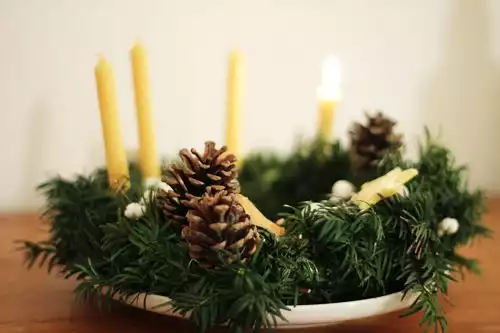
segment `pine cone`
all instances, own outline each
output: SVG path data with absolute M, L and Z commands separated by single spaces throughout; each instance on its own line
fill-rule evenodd
M 225 191 L 220 191 L 214 194 L 208 193 L 199 198 L 192 199 L 189 204 L 191 208 L 187 215 L 188 226 L 183 229 L 182 234 L 188 244 L 190 257 L 196 260 L 204 267 L 213 267 L 220 263 L 221 258 L 228 263 L 239 261 L 243 262 L 255 252 L 259 241 L 259 235 L 255 226 L 251 223 L 249 215 L 245 212 L 243 208 L 236 200 L 235 196 Z
M 365 126 L 359 123 L 355 123 L 349 133 L 350 139 L 349 155 L 352 167 L 356 170 L 361 170 L 370 168 L 377 165 L 378 163 L 385 155 L 402 147 L 402 135 L 393 133 L 393 129 L 396 124 L 394 121 L 384 116 L 381 111 L 372 117 L 366 114 L 369 123 Z
M 167 217 L 182 223 L 186 223 L 186 215 L 189 209 L 186 204 L 192 199 L 201 196 L 208 191 L 214 193 L 225 190 L 229 193 L 239 193 L 240 189 L 239 184 L 236 180 L 237 174 L 236 163 L 236 157 L 228 152 L 226 145 L 217 150 L 214 142 L 209 141 L 205 143 L 205 149 L 202 155 L 194 149 L 182 149 L 179 154 L 182 163 L 169 165 L 167 169 L 167 175 L 163 181 L 167 183 L 172 189 L 172 191 L 165 192 L 158 196 L 158 203 L 164 213 Z

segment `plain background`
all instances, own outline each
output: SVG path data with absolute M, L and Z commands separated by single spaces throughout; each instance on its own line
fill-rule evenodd
M 242 134 L 243 152 L 264 148 L 287 151 L 297 135 L 312 136 L 316 127 L 316 89 L 319 83 L 321 61 L 330 54 L 340 57 L 343 71 L 343 100 L 337 112 L 334 133 L 344 141 L 350 122 L 363 119 L 363 111 L 380 109 L 399 121 L 398 130 L 405 134 L 410 154 L 414 153 L 425 124 L 441 134 L 441 138 L 454 151 L 459 162 L 469 164 L 471 184 L 492 191 L 500 190 L 498 147 L 500 140 L 500 1 L 464 0 L 163 0 L 0 0 L 0 99 L 2 114 L 0 133 L 2 159 L 0 210 L 35 209 L 42 202 L 33 189 L 36 184 L 57 172 L 67 177 L 76 172 L 87 172 L 104 162 L 104 156 L 93 69 L 99 53 L 105 55 L 114 66 L 125 143 L 130 152 L 138 148 L 129 56 L 129 49 L 137 39 L 146 46 L 150 59 L 151 81 L 159 149 L 162 155 L 171 154 L 181 147 L 201 147 L 206 139 L 223 141 L 227 53 L 236 47 L 246 54 L 245 101 Z

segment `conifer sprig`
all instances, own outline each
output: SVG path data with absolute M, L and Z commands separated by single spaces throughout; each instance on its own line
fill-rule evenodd
M 227 263 L 222 259 L 216 268 L 204 268 L 190 257 L 178 223 L 168 220 L 152 199 L 148 202 L 145 215 L 135 221 L 122 215 L 126 205 L 132 201 L 138 201 L 144 190 L 138 177 L 134 176 L 129 193 L 117 195 L 107 190 L 105 172 L 101 169 L 88 176 L 79 176 L 71 181 L 57 177 L 40 186 L 47 200 L 46 217 L 51 225 L 49 239 L 42 242 L 22 241 L 29 267 L 36 263 L 62 271 L 66 278 L 74 277 L 79 281 L 74 293 L 82 299 L 99 299 L 104 304 L 114 298 L 128 298 L 140 293 L 163 295 L 171 299 L 169 305 L 177 312 L 187 316 L 202 333 L 216 325 L 227 324 L 233 332 L 270 327 L 292 306 L 357 300 L 380 296 L 400 291 L 418 296 L 408 313 L 423 312 L 422 323 L 425 327 L 446 328 L 446 317 L 438 301 L 439 295 L 446 295 L 449 283 L 457 279 L 456 272 L 479 272 L 478 262 L 457 253 L 456 249 L 479 236 L 487 236 L 491 233 L 480 221 L 485 209 L 482 192 L 467 189 L 465 168 L 456 165 L 451 152 L 428 137 L 423 144 L 417 161 L 408 161 L 399 154 L 388 155 L 372 174 L 381 175 L 397 166 L 418 169 L 420 174 L 408 184 L 408 196 L 398 195 L 384 199 L 362 213 L 354 203 L 304 202 L 283 209 L 287 234 L 279 239 L 263 229 L 259 230 L 262 238 L 255 253 L 244 263 Z M 316 143 L 311 150 L 297 149 L 286 168 L 277 158 L 259 162 L 259 166 L 281 165 L 284 177 L 279 181 L 268 175 L 271 183 L 262 182 L 266 194 L 273 192 L 269 184 L 282 184 L 277 187 L 283 194 L 292 186 L 304 181 L 303 175 L 312 173 L 307 154 L 320 154 L 313 161 L 336 175 L 331 180 L 350 177 L 345 151 L 338 142 L 330 150 L 322 143 Z M 437 226 L 444 217 L 455 217 L 461 224 L 455 235 L 438 236 Z M 323 183 L 309 199 L 316 201 L 326 198 L 325 187 Z M 298 200 L 311 188 L 301 187 L 290 197 Z M 270 198 L 269 212 L 283 198 Z M 322 183 L 316 176 L 312 184 Z

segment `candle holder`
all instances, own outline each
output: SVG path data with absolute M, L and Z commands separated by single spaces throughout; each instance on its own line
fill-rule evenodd
M 484 209 L 482 192 L 467 190 L 462 166 L 455 165 L 452 153 L 427 134 L 416 161 L 406 159 L 400 150 L 402 137 L 392 133 L 394 124 L 379 114 L 351 133 L 350 147 L 320 139 L 298 145 L 290 155 L 255 153 L 246 157 L 242 170 L 238 170 L 236 157 L 224 147 L 219 147 L 213 142 L 206 142 L 203 150 L 182 149 L 177 160 L 164 167 L 162 182 L 145 183 L 133 162 L 130 166 L 130 188 L 124 192 L 110 191 L 105 169 L 98 169 L 90 175 L 70 179 L 54 178 L 38 187 L 47 197 L 46 215 L 51 225 L 49 239 L 41 242 L 22 241 L 29 266 L 39 261 L 78 281 L 76 296 L 86 299 L 116 300 L 151 311 L 192 321 L 202 332 L 221 324 L 233 331 L 274 327 L 292 328 L 324 325 L 406 309 L 407 314 L 423 312 L 425 324 L 446 327 L 446 318 L 437 301 L 440 295 L 446 294 L 449 281 L 456 279 L 455 273 L 464 269 L 477 272 L 477 265 L 474 259 L 464 257 L 456 251 L 457 247 L 491 232 L 480 222 Z M 370 156 L 370 163 L 357 164 L 360 157 Z

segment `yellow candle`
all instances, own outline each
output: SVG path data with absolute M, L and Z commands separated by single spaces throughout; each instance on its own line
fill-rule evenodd
M 225 143 L 227 146 L 229 151 L 237 156 L 240 148 L 240 129 L 242 102 L 242 94 L 243 56 L 238 52 L 231 52 L 229 56 L 227 83 L 227 104 L 226 127 L 226 134 Z
M 333 130 L 333 120 L 336 106 L 337 102 L 332 100 L 320 99 L 318 103 L 318 128 L 319 134 L 323 139 L 327 141 L 331 141 L 333 136 L 332 134 Z
M 340 100 L 340 87 L 341 75 L 339 61 L 333 57 L 328 57 L 324 62 L 322 70 L 322 82 L 318 90 L 318 133 L 324 140 L 331 141 L 333 137 L 332 133 L 333 131 L 335 110 L 337 105 Z
M 101 117 L 101 121 L 105 148 L 108 177 L 110 187 L 116 191 L 126 191 L 129 187 L 129 173 L 124 144 L 122 140 L 122 134 L 118 111 L 113 73 L 110 65 L 102 56 L 95 68 L 95 73 L 97 85 L 97 90 Z
M 146 53 L 142 45 L 136 44 L 131 51 L 131 56 L 137 116 L 139 140 L 139 162 L 142 175 L 146 180 L 160 177 L 160 167 L 158 158 L 153 115 L 151 103 L 149 82 L 148 73 L 148 63 Z

